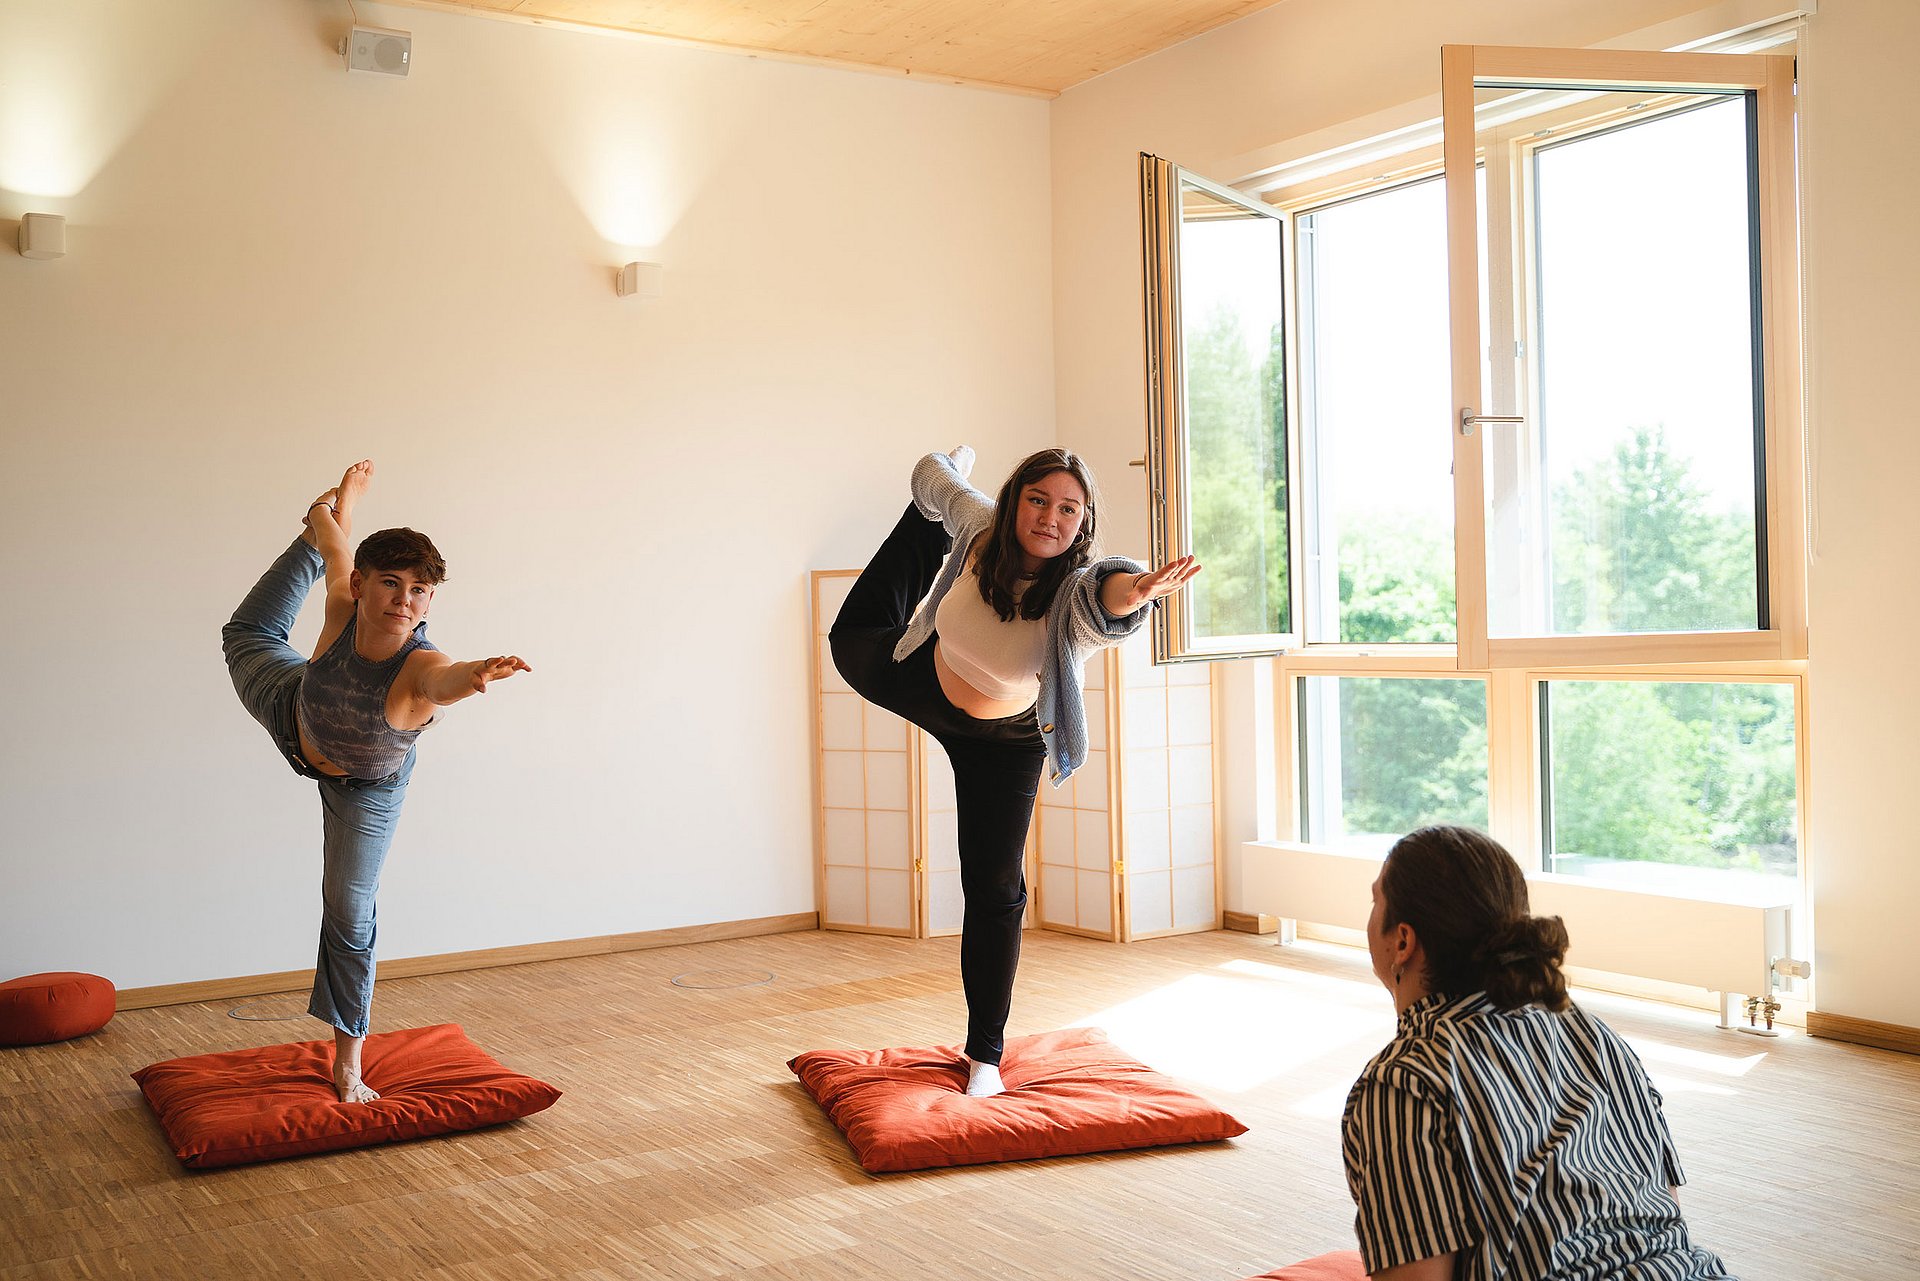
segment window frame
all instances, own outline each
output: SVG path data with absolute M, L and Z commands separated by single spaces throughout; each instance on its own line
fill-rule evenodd
M 1764 470 L 1764 540 L 1759 550 L 1768 607 L 1766 627 L 1745 631 L 1506 637 L 1489 636 L 1484 432 L 1453 423 L 1457 661 L 1463 670 L 1657 663 L 1705 664 L 1806 658 L 1805 517 L 1793 57 L 1756 54 L 1683 54 L 1448 45 L 1442 48 L 1442 105 L 1452 331 L 1453 395 L 1456 415 L 1496 412 L 1497 392 L 1482 386 L 1476 166 L 1487 161 L 1489 217 L 1499 217 L 1511 204 L 1507 181 L 1525 176 L 1518 167 L 1483 156 L 1474 92 L 1482 82 L 1626 89 L 1752 92 L 1756 103 L 1759 289 L 1763 443 L 1756 461 Z M 1507 266 L 1528 250 L 1517 235 L 1489 241 L 1490 308 L 1510 307 L 1516 294 Z
M 1481 613 L 1476 637 L 1459 614 L 1467 589 L 1458 570 L 1468 562 L 1460 511 L 1481 511 L 1479 437 L 1463 450 L 1457 422 L 1447 425 L 1454 444 L 1456 644 L 1401 644 L 1307 641 L 1303 546 L 1309 493 L 1315 484 L 1300 461 L 1303 434 L 1298 214 L 1438 175 L 1447 187 L 1449 281 L 1473 281 L 1473 387 L 1479 395 L 1477 226 L 1469 217 L 1465 264 L 1454 233 L 1462 178 L 1445 170 L 1445 154 L 1462 155 L 1459 121 L 1350 145 L 1339 166 L 1302 162 L 1291 180 L 1264 183 L 1256 194 L 1283 218 L 1290 526 L 1294 641 L 1240 654 L 1166 652 L 1156 636 L 1155 662 L 1265 655 L 1262 700 L 1271 700 L 1272 758 L 1261 771 L 1271 789 L 1259 836 L 1286 848 L 1338 852 L 1304 840 L 1300 676 L 1481 678 L 1487 690 L 1488 826 L 1532 878 L 1556 879 L 1547 869 L 1540 685 L 1562 680 L 1779 682 L 1793 687 L 1800 906 L 1805 907 L 1817 857 L 1808 840 L 1813 803 L 1809 759 L 1810 707 L 1805 617 L 1806 505 L 1801 404 L 1800 296 L 1793 56 L 1789 55 L 1449 48 L 1442 58 L 1457 117 L 1465 67 L 1465 154 L 1478 162 L 1471 75 L 1547 66 L 1577 85 L 1600 67 L 1618 85 L 1632 73 L 1657 88 L 1752 88 L 1758 112 L 1763 402 L 1766 564 L 1770 628 L 1752 633 L 1686 633 L 1490 641 L 1485 632 L 1484 543 L 1473 549 Z M 1162 513 L 1181 500 L 1158 454 L 1169 438 L 1170 380 L 1156 381 L 1154 335 L 1178 324 L 1177 275 L 1156 277 L 1150 235 L 1147 295 L 1149 420 L 1148 457 L 1156 556 L 1179 554 L 1163 537 Z M 1489 264 L 1488 294 L 1517 298 L 1511 269 Z M 1518 170 L 1488 180 L 1489 207 L 1527 175 Z M 1457 411 L 1462 359 L 1457 341 L 1451 358 Z M 1466 209 L 1475 208 L 1474 164 L 1463 180 Z M 1674 85 L 1676 64 L 1688 71 L 1693 83 Z M 1162 297 L 1175 306 L 1155 312 Z
M 1147 474 L 1151 558 L 1156 566 L 1192 552 L 1185 465 L 1188 448 L 1185 363 L 1180 300 L 1179 241 L 1181 184 L 1191 184 L 1219 200 L 1275 220 L 1281 248 L 1281 314 L 1284 379 L 1287 577 L 1290 630 L 1207 639 L 1195 637 L 1189 593 L 1178 592 L 1160 602 L 1153 619 L 1153 661 L 1157 664 L 1273 655 L 1301 645 L 1303 613 L 1297 570 L 1301 562 L 1301 531 L 1297 520 L 1300 442 L 1295 420 L 1297 367 L 1294 315 L 1294 226 L 1286 214 L 1247 193 L 1201 176 L 1144 151 L 1140 153 L 1145 331 L 1146 452 L 1142 462 Z

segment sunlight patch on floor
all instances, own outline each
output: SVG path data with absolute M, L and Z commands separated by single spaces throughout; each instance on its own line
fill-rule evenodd
M 1351 985 L 1281 970 L 1285 978 L 1307 981 L 1280 983 L 1233 974 L 1196 973 L 1121 1004 L 1074 1019 L 1074 1023 L 1104 1028 L 1116 1045 L 1162 1072 L 1215 1089 L 1234 1093 L 1252 1090 L 1354 1041 L 1384 1041 L 1391 1024 L 1376 1013 L 1351 1007 Z M 1317 995 L 1313 989 L 1330 984 L 1339 990 L 1337 998 Z
M 1677 1046 L 1640 1036 L 1626 1038 L 1634 1050 L 1645 1063 L 1692 1070 L 1724 1077 L 1743 1077 L 1768 1057 L 1765 1053 L 1742 1055 L 1724 1055 Z

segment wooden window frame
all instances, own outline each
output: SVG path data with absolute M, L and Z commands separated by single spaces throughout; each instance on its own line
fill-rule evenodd
M 1480 153 L 1475 116 L 1475 88 L 1482 81 L 1548 86 L 1753 92 L 1757 108 L 1763 446 L 1767 627 L 1761 630 L 1580 636 L 1490 637 L 1488 617 L 1483 432 L 1454 428 L 1457 661 L 1463 670 L 1648 664 L 1699 664 L 1804 659 L 1807 653 L 1804 464 L 1802 444 L 1800 304 L 1794 128 L 1794 58 L 1780 55 L 1686 54 L 1468 46 L 1443 46 L 1442 93 L 1454 404 L 1458 413 L 1489 413 L 1481 378 L 1478 226 L 1474 177 Z M 1487 206 L 1491 214 L 1508 206 L 1512 167 L 1489 163 Z M 1490 267 L 1490 306 L 1499 307 L 1513 292 L 1496 256 Z

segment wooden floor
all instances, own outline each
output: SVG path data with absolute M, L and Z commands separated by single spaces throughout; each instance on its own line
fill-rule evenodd
M 1337 1118 L 1347 1085 L 1391 1031 L 1390 1005 L 1357 951 L 1221 933 L 1122 946 L 1030 933 L 1016 997 L 1013 1034 L 1087 1023 L 1233 1110 L 1252 1130 L 1229 1144 L 878 1177 L 867 1176 L 785 1068 L 785 1058 L 808 1047 L 953 1043 L 963 1025 L 955 943 L 806 932 L 382 983 L 375 1030 L 455 1020 L 496 1057 L 567 1092 L 553 1109 L 522 1122 L 475 1134 L 200 1174 L 178 1168 L 127 1072 L 154 1059 L 316 1036 L 314 1022 L 242 1022 L 214 1003 L 125 1012 L 92 1038 L 0 1054 L 0 1277 L 877 1278 L 1195 1279 L 1228 1281 L 1351 1242 L 1351 1212 L 1338 1163 Z M 1682 1196 L 1695 1235 L 1749 1281 L 1920 1277 L 1920 1059 L 1795 1036 L 1771 1042 L 1717 1030 L 1705 1014 L 1596 995 L 1582 998 L 1634 1041 L 1662 1089 L 1691 1182 Z M 702 990 L 672 985 L 672 977 L 700 971 L 721 981 L 759 971 L 775 976 L 762 986 Z

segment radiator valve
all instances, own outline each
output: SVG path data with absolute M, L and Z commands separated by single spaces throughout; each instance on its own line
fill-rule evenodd
M 1779 1001 L 1770 993 L 1765 996 L 1749 996 L 1745 1002 L 1750 1028 L 1759 1032 L 1758 1023 L 1764 1017 L 1766 1033 L 1774 1033 L 1774 1019 L 1781 1007 Z

